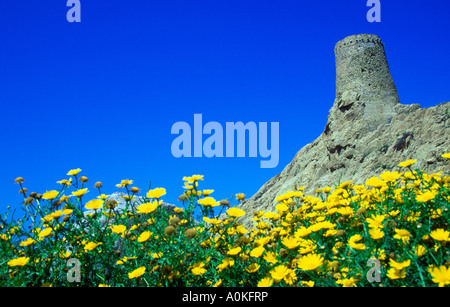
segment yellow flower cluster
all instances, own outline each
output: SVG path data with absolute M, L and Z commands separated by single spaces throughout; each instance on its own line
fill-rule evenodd
M 450 238 L 449 223 L 450 177 L 440 172 L 429 175 L 411 168 L 416 160 L 400 162 L 398 171 L 386 171 L 378 176 L 367 179 L 363 185 L 356 185 L 349 181 L 317 190 L 315 195 L 304 195 L 302 187 L 278 196 L 273 211 L 255 211 L 251 219 L 245 211 L 229 203 L 235 198 L 238 204 L 245 200 L 245 195 L 239 192 L 234 198 L 219 201 L 212 197 L 214 190 L 199 190 L 199 181 L 203 180 L 202 174 L 183 178 L 185 192 L 180 197 L 183 207 L 168 213 L 161 205 L 166 189 L 156 188 L 147 192 L 143 202 L 127 211 L 118 211 L 106 195 L 101 194 L 101 182 L 96 183 L 100 196 L 85 203 L 84 208 L 94 212 L 86 215 L 78 208 L 89 191 L 83 186 L 77 186 L 79 179 L 83 184 L 88 181 L 77 177 L 80 169 L 72 170 L 67 174 L 75 177 L 75 182 L 67 180 L 63 182 L 63 189 L 44 193 L 35 214 L 31 214 L 34 226 L 29 233 L 20 232 L 21 227 L 14 225 L 1 229 L 0 237 L 1 257 L 7 260 L 0 268 L 8 277 L 4 285 L 23 285 L 27 279 L 23 276 L 35 276 L 27 281 L 32 285 L 71 285 L 60 272 L 65 268 L 67 259 L 76 257 L 83 265 L 83 272 L 90 277 L 84 279 L 88 286 L 256 286 L 264 287 L 285 286 L 309 287 L 316 286 L 337 286 L 348 287 L 378 285 L 368 279 L 368 259 L 379 260 L 380 286 L 450 286 Z M 125 199 L 128 205 L 140 189 L 132 186 L 133 181 L 126 179 L 116 186 L 127 190 Z M 71 198 L 63 195 L 69 188 L 73 188 Z M 33 202 L 24 203 L 27 209 L 34 208 Z M 199 212 L 202 218 L 194 220 L 194 215 Z M 56 267 L 49 270 L 49 263 Z M 49 206 L 43 206 L 46 199 Z

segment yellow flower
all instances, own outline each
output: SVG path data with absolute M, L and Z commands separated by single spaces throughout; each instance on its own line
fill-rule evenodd
M 96 210 L 102 207 L 103 203 L 103 201 L 99 199 L 94 199 L 85 204 L 85 208 L 91 210 Z
M 79 168 L 75 169 L 73 169 L 68 172 L 67 175 L 76 176 L 80 171 L 81 173 L 81 169 Z
M 154 201 L 151 203 L 145 203 L 135 208 L 138 210 L 135 212 L 143 214 L 148 214 L 154 212 L 158 207 L 161 203 L 161 202 Z
M 387 171 L 381 174 L 380 173 L 380 178 L 384 180 L 386 182 L 390 182 L 395 181 L 402 176 L 397 172 L 393 172 Z
M 219 279 L 217 282 L 212 285 L 212 287 L 220 287 L 222 284 L 222 279 Z
M 357 250 L 365 250 L 366 248 L 366 246 L 364 244 L 360 243 L 355 243 L 362 239 L 362 236 L 358 234 L 354 235 L 348 240 L 348 246 L 349 246 Z
M 58 196 L 59 192 L 55 190 L 51 190 L 53 191 L 48 191 L 43 194 L 42 199 L 52 200 L 56 198 Z
M 400 270 L 394 269 L 396 268 L 392 268 L 387 271 L 387 277 L 393 280 L 398 279 L 402 279 L 406 277 L 406 269 Z
M 257 247 L 258 246 L 264 246 L 269 243 L 271 239 L 269 238 L 271 237 L 262 237 L 258 239 L 253 240 Z
M 314 270 L 319 267 L 323 264 L 324 259 L 322 256 L 315 254 L 309 254 L 307 255 L 302 257 L 298 260 L 297 264 L 298 268 L 299 268 L 305 271 Z
M 259 246 L 255 248 L 250 252 L 250 256 L 253 257 L 258 258 L 264 253 L 265 249 L 263 246 Z
M 277 205 L 276 204 L 275 208 L 279 214 L 282 214 L 289 211 L 289 208 L 285 203 L 281 203 Z
M 274 221 L 278 219 L 279 219 L 280 215 L 276 213 L 272 212 L 268 212 L 264 214 L 263 217 L 268 219 Z
M 43 229 L 43 230 L 39 232 L 38 236 L 41 241 L 42 239 L 42 238 L 46 237 L 52 234 L 52 228 L 47 228 Z
M 64 259 L 68 259 L 70 257 L 71 253 L 70 251 L 60 251 L 58 255 L 60 258 Z
M 241 201 L 243 201 L 245 199 L 246 195 L 242 193 L 238 193 L 237 195 L 236 193 L 236 198 Z
M 212 218 L 214 219 L 209 218 L 205 216 L 204 215 L 203 220 L 206 222 L 211 224 L 216 225 L 220 224 L 222 221 L 223 220 L 216 219 Z
M 213 197 L 206 197 L 202 199 L 200 199 L 199 198 L 198 203 L 206 207 L 215 207 L 220 205 L 220 202 L 216 201 Z
M 49 222 L 53 220 L 54 219 L 50 214 L 46 216 L 41 219 L 43 221 L 48 223 Z
M 65 179 L 61 180 L 62 181 L 57 181 L 58 184 L 66 185 L 68 185 L 66 186 L 71 185 L 72 179 L 72 177 L 70 177 L 69 180 Z
M 206 197 L 210 195 L 210 194 L 214 192 L 214 190 L 210 189 L 208 190 L 204 190 L 202 191 L 202 195 Z
M 232 256 L 234 256 L 240 253 L 242 249 L 242 248 L 238 246 L 238 247 L 233 248 L 228 251 L 227 254 L 227 255 Z
M 89 189 L 85 188 L 83 189 L 82 189 L 72 192 L 73 195 L 77 197 L 81 197 L 89 191 L 87 190 Z
M 351 207 L 345 206 L 347 207 L 342 207 L 338 209 L 337 210 L 338 213 L 344 216 L 349 216 L 353 214 L 354 212 L 354 211 Z
M 282 280 L 289 284 L 292 284 L 294 280 L 298 279 L 297 278 L 294 271 L 283 265 L 280 265 L 270 271 L 271 276 L 274 280 L 278 282 Z
M 197 276 L 199 275 L 203 275 L 206 271 L 205 267 L 204 269 L 204 264 L 203 262 L 199 262 L 195 264 L 191 270 L 192 273 Z
M 283 265 L 280 265 L 270 271 L 270 273 L 273 279 L 277 281 L 277 282 L 280 281 L 288 274 L 289 268 Z
M 415 163 L 416 161 L 417 163 L 417 160 L 413 160 L 412 159 L 405 161 L 398 164 L 399 167 L 407 167 Z
M 137 257 L 125 257 L 127 256 L 124 257 L 116 262 L 116 264 L 120 265 L 123 264 L 129 260 L 137 259 Z
M 63 215 L 71 215 L 73 213 L 73 209 L 65 209 L 62 211 Z
M 349 180 L 351 181 L 346 181 L 341 183 L 338 187 L 339 188 L 344 189 L 351 188 L 352 185 L 351 184 L 353 180 Z
M 389 215 L 392 217 L 396 217 L 400 212 L 400 210 L 393 210 L 389 212 Z M 384 219 L 384 216 L 383 217 Z
M 111 195 L 102 194 L 98 196 L 97 197 L 97 198 L 103 200 L 104 201 Z
M 368 186 L 371 186 L 376 188 L 380 188 L 384 186 L 385 183 L 380 179 L 377 177 L 371 177 L 364 183 Z
M 189 178 L 194 182 L 200 180 L 205 180 L 203 179 L 204 175 L 194 175 L 191 177 Z
M 431 213 L 430 218 L 433 219 L 437 219 L 441 217 L 442 217 L 442 210 L 438 208 L 438 209 L 435 210 L 431 209 Z
M 419 245 L 414 248 L 414 254 L 419 257 L 423 255 L 427 252 L 427 250 L 423 245 Z
M 20 243 L 20 246 L 25 247 L 29 246 L 37 242 L 34 239 L 30 238 L 29 238 L 25 240 Z
M 398 239 L 403 241 L 403 243 L 408 243 L 411 235 L 410 232 L 404 229 L 394 229 L 396 233 L 394 236 L 395 239 Z
M 92 250 L 101 244 L 102 244 L 101 242 L 99 243 L 89 242 L 85 244 L 84 247 L 83 247 L 85 251 L 90 251 Z
M 356 287 L 356 280 L 352 277 L 350 278 L 346 278 L 337 280 L 336 283 L 342 285 L 342 287 Z
M 436 194 L 437 193 L 430 191 L 426 191 L 428 192 L 422 193 L 416 196 L 416 201 L 421 202 L 427 202 L 435 198 Z
M 141 266 L 143 267 L 140 267 L 136 269 L 130 273 L 128 273 L 128 278 L 131 279 L 137 278 L 141 276 L 145 273 L 146 269 L 145 266 Z
M 266 277 L 264 278 L 258 282 L 257 287 L 271 287 L 273 283 L 273 279 L 269 277 Z
M 59 210 L 53 212 L 49 215 L 52 217 L 57 220 L 63 215 L 63 211 Z
M 123 187 L 129 186 L 129 185 L 133 184 L 134 181 L 132 180 L 126 179 L 124 180 L 120 180 L 122 181 L 118 184 L 116 184 L 116 187 L 120 189 Z
M 233 208 L 228 209 L 226 212 L 229 216 L 235 217 L 237 218 L 243 216 L 245 213 L 245 211 L 241 209 L 233 207 Z
M 441 156 L 444 158 L 450 159 L 450 153 L 446 153 Z
M 146 241 L 150 238 L 153 233 L 148 231 L 144 231 L 138 238 L 138 242 L 141 243 Z
M 126 226 L 124 225 L 115 225 L 111 227 L 111 230 L 113 233 L 122 234 L 126 231 Z
M 372 239 L 377 240 L 381 239 L 382 237 L 383 239 L 384 234 L 385 233 L 378 228 L 374 228 L 369 230 L 369 233 Z
M 336 230 L 327 230 L 326 233 L 323 234 L 324 237 L 330 237 L 335 235 L 339 232 Z
M 325 187 L 320 190 L 323 190 L 321 191 L 325 193 L 329 193 L 334 189 L 332 187 Z
M 439 228 L 441 229 L 437 229 L 430 232 L 430 235 L 434 240 L 438 241 L 442 242 L 441 241 L 445 242 L 446 241 L 450 241 L 449 236 L 450 236 L 450 232 L 448 231 L 443 230 L 445 229 Z
M 301 281 L 300 283 L 302 287 L 314 287 L 315 283 L 314 281 Z
M 223 259 L 221 264 L 219 264 L 217 268 L 218 268 L 219 271 L 222 271 L 233 266 L 235 262 L 232 258 L 226 258 L 224 259 Z
M 162 196 L 166 194 L 166 189 L 164 188 L 155 188 L 155 189 L 148 191 L 146 195 L 148 199 L 149 198 L 154 198 L 158 199 Z
M 263 258 L 266 261 L 272 264 L 275 264 L 279 262 L 276 258 L 277 255 L 273 252 L 269 251 L 268 253 L 267 251 Z
M 193 190 L 195 188 L 194 185 L 189 184 L 188 182 L 184 182 L 184 184 L 183 188 L 188 190 L 190 190 L 186 192 L 191 192 L 191 190 Z
M 172 210 L 174 210 L 174 212 L 179 214 L 180 213 L 184 210 L 182 209 L 184 208 L 176 207 Z
M 245 270 L 245 271 L 249 273 L 253 273 L 259 270 L 260 266 L 260 265 L 256 263 L 253 263 L 249 265 Z
M 25 266 L 29 262 L 30 258 L 26 257 L 21 257 L 17 258 L 10 260 L 7 262 L 8 266 L 12 267 L 21 266 L 21 267 Z
M 432 266 L 430 266 L 428 270 L 428 271 L 432 277 L 432 282 L 437 283 L 439 287 L 443 287 L 446 285 L 450 285 L 450 268 L 448 268 L 444 266 L 440 266 L 439 268 Z
M 409 259 L 405 261 L 401 262 L 397 262 L 392 259 L 389 259 L 389 262 L 390 266 L 394 268 L 399 271 L 410 266 L 411 262 Z
M 303 238 L 309 235 L 310 233 L 311 235 L 311 231 L 310 229 L 303 226 L 299 227 L 295 232 L 294 235 L 299 238 Z
M 294 237 L 286 238 L 287 237 L 283 238 L 282 243 L 285 247 L 291 250 L 292 249 L 296 249 L 300 244 L 301 242 L 296 238 Z
M 92 242 L 88 242 L 88 243 L 84 245 L 84 250 L 86 251 L 90 251 L 94 249 L 99 245 L 102 244 L 101 242 L 97 243 Z
M 236 227 L 236 231 L 241 235 L 242 235 L 248 232 L 246 228 L 244 226 L 240 225 Z

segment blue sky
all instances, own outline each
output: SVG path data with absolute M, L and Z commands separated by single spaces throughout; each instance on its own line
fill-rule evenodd
M 81 0 L 81 23 L 68 23 L 66 1 L 29 1 L 1 0 L 0 5 L 0 138 L 0 212 L 4 212 L 7 205 L 17 206 L 21 199 L 13 179 L 22 175 L 28 190 L 39 192 L 59 188 L 56 181 L 66 178 L 69 169 L 82 168 L 81 174 L 89 178 L 87 199 L 97 197 L 94 181 L 103 181 L 107 195 L 117 190 L 115 185 L 123 179 L 133 179 L 136 186 L 145 190 L 152 179 L 152 187 L 167 188 L 166 201 L 180 205 L 177 199 L 182 192 L 182 177 L 202 173 L 206 178 L 200 187 L 214 189 L 212 196 L 221 199 L 242 192 L 250 197 L 268 180 L 282 171 L 300 149 L 322 133 L 335 96 L 335 66 L 333 50 L 335 43 L 349 35 L 364 33 L 378 34 L 383 40 L 392 73 L 402 104 L 419 103 L 424 108 L 450 100 L 449 21 L 450 4 L 446 1 L 381 1 L 381 23 L 368 23 L 366 1 L 351 1 L 223 0 L 107 1 Z M 174 122 L 183 121 L 193 124 L 194 114 L 202 114 L 204 123 L 215 120 L 225 126 L 225 122 L 279 122 L 279 165 L 274 168 L 260 168 L 261 158 L 174 158 L 171 152 L 171 144 L 175 137 L 170 132 Z

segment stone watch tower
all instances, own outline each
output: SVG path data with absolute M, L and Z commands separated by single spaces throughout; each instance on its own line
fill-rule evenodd
M 336 99 L 332 109 L 336 114 L 332 115 L 339 116 L 352 108 L 364 113 L 362 115 L 367 123 L 367 128 L 369 132 L 375 130 L 379 125 L 389 123 L 392 118 L 396 115 L 395 106 L 400 103 L 396 87 L 392 78 L 389 68 L 385 52 L 384 45 L 378 35 L 364 34 L 348 36 L 337 43 L 334 50 L 336 62 Z

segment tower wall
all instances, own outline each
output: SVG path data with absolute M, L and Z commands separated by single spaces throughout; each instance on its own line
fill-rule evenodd
M 375 98 L 379 97 L 388 100 L 393 103 L 399 103 L 399 99 L 395 84 L 392 78 L 385 53 L 384 45 L 381 40 L 377 35 L 362 34 L 350 36 L 338 42 L 335 47 L 336 69 L 336 98 L 341 98 L 342 94 L 347 90 L 361 92 L 361 98 Z
M 388 122 L 395 115 L 394 106 L 400 103 L 396 87 L 392 78 L 388 64 L 383 43 L 377 35 L 367 34 L 360 34 L 347 37 L 337 43 L 335 47 L 336 71 L 336 102 L 341 110 L 348 108 L 353 104 L 357 102 L 364 107 L 364 115 L 368 122 L 370 130 L 374 129 L 380 124 Z M 379 118 L 373 118 L 375 114 Z

